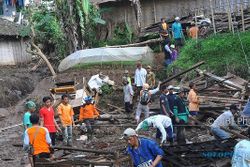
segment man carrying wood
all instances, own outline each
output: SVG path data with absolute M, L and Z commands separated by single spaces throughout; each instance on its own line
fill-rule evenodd
M 163 158 L 164 154 L 163 150 L 157 145 L 157 143 L 152 140 L 145 138 L 139 137 L 134 129 L 130 128 L 127 128 L 123 133 L 123 135 L 121 139 L 124 139 L 128 143 L 127 152 L 130 156 L 133 162 L 133 166 L 136 167 L 163 167 L 161 160 Z
M 149 116 L 151 117 L 147 118 L 143 121 L 137 126 L 136 131 L 139 131 L 140 129 L 147 130 L 145 131 L 149 130 L 149 127 L 157 128 L 156 139 L 160 139 L 161 137 L 160 145 L 162 146 L 165 141 L 166 143 L 167 138 L 167 134 L 171 145 L 172 143 L 173 145 L 173 128 L 171 118 L 167 117 L 169 116 L 161 115 L 155 115 L 153 116 Z
M 222 140 L 230 138 L 230 134 L 225 131 L 226 130 L 221 129 L 221 127 L 226 128 L 228 128 L 230 126 L 235 129 L 237 130 L 241 130 L 240 129 L 237 124 L 236 124 L 234 119 L 237 114 L 238 109 L 236 105 L 232 104 L 229 111 L 226 111 L 218 117 L 217 118 L 213 123 L 211 126 L 211 131 L 215 138 L 218 139 L 222 139 Z

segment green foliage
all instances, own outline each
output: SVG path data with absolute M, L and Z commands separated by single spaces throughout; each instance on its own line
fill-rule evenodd
M 113 90 L 112 86 L 108 85 L 109 84 L 104 84 L 101 88 L 103 94 L 108 95 L 110 95 L 113 91 Z
M 132 30 L 130 26 L 126 23 L 122 23 L 118 25 L 117 25 L 114 30 L 113 33 L 114 34 L 112 39 L 106 40 L 99 40 L 93 41 L 93 47 L 103 47 L 107 45 L 111 46 L 116 45 L 123 45 L 127 44 L 132 43 L 134 39 L 134 35 Z
M 178 59 L 171 67 L 178 67 L 184 69 L 186 69 L 191 66 L 200 61 L 204 61 L 207 63 L 201 67 L 215 72 L 220 75 L 224 75 L 227 72 L 231 72 L 245 78 L 249 77 L 249 70 L 247 64 L 241 45 L 237 32 L 235 35 L 229 33 L 227 34 L 217 34 L 216 36 L 212 36 L 206 39 L 202 39 L 197 42 L 193 40 L 188 41 L 181 51 L 180 55 Z M 246 53 L 248 62 L 250 62 L 250 32 L 246 32 L 244 33 L 240 33 L 240 37 L 242 41 L 243 47 Z
M 32 21 L 36 32 L 37 38 L 39 41 L 39 42 L 43 43 L 45 41 L 49 42 L 47 43 L 55 47 L 56 54 L 60 57 L 64 57 L 65 55 L 65 48 L 66 44 L 64 39 L 64 35 L 61 28 L 60 24 L 55 15 L 53 12 L 51 12 L 44 7 L 43 7 L 39 9 L 41 10 L 37 10 L 33 13 L 32 17 Z

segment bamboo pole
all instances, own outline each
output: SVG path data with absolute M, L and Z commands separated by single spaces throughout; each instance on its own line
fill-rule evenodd
M 158 22 L 157 21 L 156 14 L 156 9 L 155 0 L 153 0 L 153 5 L 154 19 L 154 23 Z
M 228 20 L 228 24 L 229 30 L 230 32 L 232 27 L 231 26 L 231 19 L 230 15 L 231 11 L 230 13 L 231 10 L 230 9 L 229 0 L 227 0 L 227 8 Z
M 242 21 L 242 27 L 244 33 L 245 31 L 245 22 L 244 17 L 243 4 L 240 5 L 241 9 L 241 13 Z
M 213 26 L 214 34 L 216 34 L 216 29 L 214 16 L 214 12 L 212 2 L 212 0 L 210 0 L 210 7 L 211 11 L 212 19 Z

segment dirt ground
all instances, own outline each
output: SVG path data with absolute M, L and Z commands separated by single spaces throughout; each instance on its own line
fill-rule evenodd
M 10 94 L 4 94 L 0 92 L 0 101 L 5 98 L 0 107 L 0 115 L 4 115 L 4 117 L 0 122 L 0 128 L 1 128 L 22 123 L 22 118 L 25 111 L 24 106 L 23 108 L 26 99 L 34 99 L 39 107 L 41 104 L 42 97 L 49 95 L 49 89 L 54 87 L 54 81 L 51 77 L 48 77 L 46 72 L 31 73 L 25 68 L 7 67 L 0 70 L 0 86 L 4 88 L 5 92 L 8 90 L 15 93 L 14 95 Z M 76 141 L 80 135 L 76 127 L 74 135 L 74 147 L 80 148 L 99 149 L 110 151 L 126 149 L 124 141 L 119 140 L 119 138 L 126 127 L 116 124 L 115 125 L 109 124 L 102 125 L 102 124 L 95 129 L 92 139 L 87 141 Z M 16 143 L 21 144 L 22 142 L 23 126 L 18 126 L 4 131 L 0 131 L 1 135 L 0 144 L 0 164 L 5 167 L 21 167 L 27 165 L 28 160 L 24 152 L 21 147 L 12 147 Z M 128 69 L 130 73 L 134 72 L 135 67 L 122 67 L 118 68 L 114 71 L 111 67 L 102 69 L 102 72 L 110 77 L 110 79 L 115 81 L 117 86 L 117 90 L 107 96 L 104 96 L 98 107 L 107 112 L 107 103 L 115 104 L 118 106 L 123 107 L 123 97 L 121 89 L 121 80 L 124 70 Z M 55 80 L 56 82 L 60 82 L 74 80 L 81 84 L 83 76 L 88 80 L 91 76 L 97 74 L 100 70 L 98 67 L 93 69 L 73 70 L 58 74 Z M 201 129 L 187 131 L 189 139 L 191 140 L 200 141 L 202 140 L 202 134 L 206 134 L 207 132 Z M 147 132 L 142 134 L 149 137 L 154 137 L 155 133 Z M 154 66 L 154 69 L 160 69 L 160 60 L 158 65 Z M 23 157 L 26 157 L 25 164 L 21 164 Z M 130 123 L 133 125 L 133 118 Z M 193 133 L 197 133 L 197 135 L 193 135 Z M 58 142 L 60 146 L 62 142 Z

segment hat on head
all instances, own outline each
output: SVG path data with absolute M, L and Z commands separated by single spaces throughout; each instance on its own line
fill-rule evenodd
M 186 91 L 182 88 L 180 88 L 177 93 L 178 93 L 178 94 L 183 92 Z
M 147 121 L 143 121 L 141 128 L 142 129 L 146 131 L 149 129 L 149 125 Z
M 178 21 L 180 20 L 180 17 L 176 17 L 175 20 Z
M 128 138 L 129 137 L 134 136 L 138 136 L 135 130 L 131 128 L 127 128 L 123 133 L 122 137 L 120 139 Z
M 173 49 L 176 47 L 174 46 L 176 45 L 172 44 L 171 43 L 170 48 L 174 48 Z
M 36 105 L 33 101 L 29 100 L 29 101 L 25 103 L 25 107 L 28 109 L 36 108 Z
M 87 102 L 92 101 L 92 97 L 90 96 L 88 96 L 84 98 L 85 103 L 87 101 L 89 101 Z
M 147 69 L 151 69 L 153 68 L 149 65 L 148 64 Z
M 169 85 L 167 89 L 170 90 L 175 88 L 171 85 Z
M 127 70 L 125 70 L 124 73 L 127 74 L 130 72 Z

